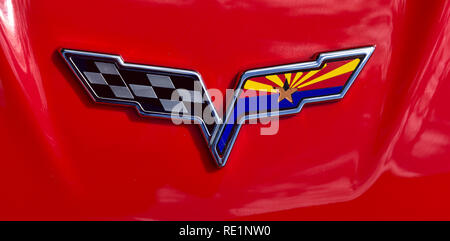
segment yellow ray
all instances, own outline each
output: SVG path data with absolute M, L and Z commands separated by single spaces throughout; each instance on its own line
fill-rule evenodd
M 274 83 L 281 87 L 283 87 L 284 84 L 278 76 L 279 75 L 270 75 L 265 77 Z
M 247 80 L 244 86 L 244 89 L 253 90 L 261 91 L 272 92 L 276 93 L 277 91 L 277 90 L 273 88 L 274 87 L 266 84 L 264 84 L 250 80 Z
M 344 74 L 352 71 L 356 68 L 360 61 L 360 59 L 356 59 L 344 65 L 329 72 L 314 79 L 299 86 L 298 88 L 300 88 L 314 84 L 318 82 L 332 78 L 336 76 Z
M 295 86 L 294 85 L 298 79 L 302 76 L 303 72 L 297 72 L 295 76 L 293 81 L 292 82 L 290 86 L 293 87 L 291 86 Z
M 313 76 L 320 71 L 324 69 L 327 65 L 326 63 L 321 69 L 308 72 L 308 74 L 307 74 L 300 79 L 293 87 L 294 88 L 296 87 L 307 80 L 311 77 Z
M 286 73 L 285 75 L 286 81 L 287 79 L 289 86 L 291 82 L 291 73 Z

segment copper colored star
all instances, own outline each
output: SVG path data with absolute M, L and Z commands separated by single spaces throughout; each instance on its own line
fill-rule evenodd
M 280 102 L 284 99 L 286 99 L 291 103 L 293 103 L 292 94 L 296 92 L 299 89 L 295 88 L 289 88 L 289 86 L 287 82 L 286 81 L 283 87 L 274 87 L 278 90 L 279 94 L 278 102 Z

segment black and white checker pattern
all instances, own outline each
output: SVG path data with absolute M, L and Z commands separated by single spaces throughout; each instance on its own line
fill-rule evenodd
M 211 113 L 211 104 L 204 95 L 205 91 L 198 78 L 194 75 L 175 74 L 168 72 L 164 72 L 150 71 L 146 69 L 138 67 L 134 68 L 122 66 L 114 59 L 71 55 L 70 59 L 79 75 L 84 78 L 84 82 L 90 89 L 94 97 L 100 101 L 117 101 L 123 103 L 139 103 L 141 110 L 145 113 L 172 115 L 175 114 L 197 116 L 201 118 L 206 109 Z M 211 131 L 214 123 L 207 127 Z

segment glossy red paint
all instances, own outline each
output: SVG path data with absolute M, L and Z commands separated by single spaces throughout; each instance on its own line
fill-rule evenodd
M 119 0 L 39 1 L 0 0 L 0 151 L 0 219 L 132 219 L 136 220 L 233 219 L 450 219 L 450 114 L 448 110 L 450 45 L 450 1 L 352 1 L 276 1 L 272 0 L 238 1 Z M 139 117 L 133 109 L 94 104 L 56 51 L 63 48 L 119 54 L 128 62 L 191 69 L 200 72 L 208 87 L 222 90 L 234 86 L 239 73 L 249 69 L 311 60 L 315 53 L 376 44 L 375 52 L 343 100 L 336 102 L 307 106 L 297 115 L 280 119 L 280 132 L 273 136 L 260 136 L 260 125 L 243 126 L 226 167 L 221 169 L 215 167 L 198 127 L 193 125 L 175 126 L 168 120 Z

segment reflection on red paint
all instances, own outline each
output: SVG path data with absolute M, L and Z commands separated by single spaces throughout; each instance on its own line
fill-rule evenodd
M 0 164 L 0 219 L 137 219 L 141 220 L 176 219 L 234 219 L 238 218 L 269 219 L 427 219 L 448 217 L 450 211 L 448 190 L 450 165 L 449 158 L 450 114 L 448 110 L 450 45 L 450 3 L 446 1 L 357 1 L 309 1 L 174 1 L 101 0 L 55 1 L 2 0 L 0 4 L 0 134 Z M 57 53 L 61 47 L 121 55 L 128 62 L 196 70 L 202 75 L 207 87 L 222 90 L 233 88 L 239 72 L 251 69 L 312 60 L 317 53 L 358 47 L 376 44 L 376 51 L 342 101 L 305 106 L 300 115 L 282 118 L 278 135 L 261 136 L 259 125 L 248 125 L 242 128 L 227 167 L 218 170 L 214 165 L 197 127 L 190 125 L 176 126 L 166 120 L 140 118 L 130 109 L 94 105 Z

